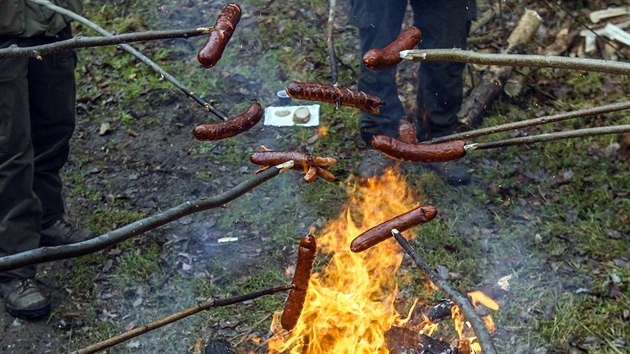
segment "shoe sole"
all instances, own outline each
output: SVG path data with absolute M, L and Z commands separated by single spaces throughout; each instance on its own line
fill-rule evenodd
M 19 310 L 6 306 L 7 312 L 12 315 L 19 318 L 30 320 L 37 319 L 46 316 L 50 313 L 51 309 L 50 303 L 44 307 L 39 309 Z

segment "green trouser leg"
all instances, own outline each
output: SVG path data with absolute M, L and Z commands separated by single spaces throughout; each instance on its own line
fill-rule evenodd
M 20 57 L 0 59 L 0 257 L 39 247 L 41 225 L 46 227 L 61 217 L 64 212 L 59 171 L 68 158 L 68 143 L 74 129 L 75 84 L 74 77 L 75 58 L 73 52 L 45 55 L 42 60 Z M 40 37 L 0 41 L 0 48 L 16 43 L 21 46 L 35 45 L 51 42 L 52 38 Z M 28 266 L 0 274 L 0 278 L 17 277 L 34 277 L 36 266 Z

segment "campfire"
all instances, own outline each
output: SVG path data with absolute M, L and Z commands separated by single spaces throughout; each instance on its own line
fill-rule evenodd
M 368 180 L 366 185 L 349 185 L 349 200 L 338 218 L 328 222 L 317 238 L 318 245 L 327 262 L 318 273 L 314 273 L 310 280 L 307 298 L 296 327 L 288 333 L 279 324 L 280 312 L 275 313 L 271 326 L 274 335 L 269 344 L 269 353 L 390 353 L 387 333 L 391 328 L 404 327 L 409 321 L 409 316 L 398 312 L 394 304 L 398 293 L 395 275 L 401 265 L 404 253 L 393 238 L 379 244 L 364 252 L 352 253 L 349 246 L 353 239 L 364 231 L 407 210 L 416 207 L 421 197 L 407 186 L 403 177 L 390 170 L 382 177 Z M 459 313 L 458 306 L 451 306 L 455 323 L 461 338 L 471 333 Z M 433 334 L 438 325 L 427 319 L 413 330 L 419 336 Z M 472 344 L 471 352 L 480 352 L 479 345 L 471 338 L 465 341 Z M 488 304 L 494 302 L 482 295 L 480 300 Z M 411 231 L 404 235 L 408 238 L 415 237 Z

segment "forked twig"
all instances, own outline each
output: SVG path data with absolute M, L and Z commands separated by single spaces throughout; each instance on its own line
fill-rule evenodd
M 276 176 L 282 171 L 293 166 L 293 160 L 286 163 L 270 168 L 242 182 L 228 191 L 210 198 L 204 198 L 193 201 L 188 201 L 170 209 L 137 221 L 89 240 L 72 244 L 60 246 L 39 248 L 11 255 L 0 257 L 0 272 L 18 268 L 27 265 L 36 264 L 44 262 L 76 257 L 99 251 L 109 246 L 139 235 L 190 214 L 223 205 L 241 196 L 247 192 Z
M 137 58 L 138 59 L 149 66 L 182 91 L 184 94 L 192 99 L 214 115 L 223 120 L 228 120 L 227 116 L 219 111 L 209 103 L 203 100 L 162 68 L 150 59 L 129 45 L 127 44 L 120 44 L 120 47 Z M 79 15 L 74 12 L 58 6 L 47 0 L 27 0 L 35 4 L 43 6 L 53 11 L 71 18 L 79 22 L 101 34 L 108 37 L 114 36 L 112 34 L 93 22 L 84 17 Z
M 400 245 L 421 269 L 422 273 L 447 294 L 452 301 L 456 303 L 470 322 L 477 336 L 478 341 L 481 346 L 484 353 L 489 354 L 495 354 L 497 353 L 489 333 L 486 328 L 484 323 L 478 315 L 475 310 L 466 297 L 455 290 L 439 275 L 435 272 L 421 256 L 414 250 L 403 236 L 396 229 L 392 229 L 391 233 Z
M 293 289 L 293 285 L 286 285 L 281 287 L 272 288 L 244 295 L 237 296 L 225 299 L 216 300 L 211 298 L 199 304 L 150 323 L 140 327 L 135 328 L 121 334 L 72 352 L 72 354 L 86 354 L 98 352 L 114 346 L 118 344 L 161 327 L 172 323 L 202 311 L 208 310 L 213 307 L 218 307 L 230 305 L 254 299 L 263 296 Z

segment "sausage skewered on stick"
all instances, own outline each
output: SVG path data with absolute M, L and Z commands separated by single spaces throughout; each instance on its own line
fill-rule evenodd
M 356 91 L 346 88 L 338 86 L 325 84 L 313 83 L 292 82 L 287 85 L 286 91 L 289 96 L 295 99 L 311 100 L 332 103 L 338 102 L 342 106 L 347 106 L 354 107 L 372 114 L 378 115 L 380 112 L 380 107 L 385 103 L 379 98 L 361 91 Z
M 197 58 L 202 67 L 207 68 L 213 68 L 221 58 L 224 50 L 232 36 L 236 26 L 240 20 L 241 16 L 241 9 L 238 4 L 231 3 L 226 5 L 220 13 L 213 28 L 209 34 L 207 42 L 199 52 Z
M 222 122 L 214 124 L 205 124 L 195 127 L 192 132 L 196 139 L 201 140 L 218 140 L 228 138 L 236 135 L 250 129 L 260 121 L 263 115 L 264 111 L 263 107 L 258 103 L 254 101 L 246 111 L 232 119 Z
M 317 252 L 315 236 L 308 234 L 301 238 L 299 245 L 298 256 L 296 264 L 295 271 L 292 283 L 294 287 L 289 293 L 286 305 L 281 316 L 281 324 L 284 329 L 289 331 L 294 328 L 301 314 L 306 297 L 309 282 Z
M 273 151 L 268 149 L 262 145 L 259 152 L 253 153 L 250 157 L 250 162 L 264 167 L 257 171 L 256 174 L 268 168 L 290 160 L 294 161 L 293 169 L 304 171 L 305 173 L 304 179 L 308 184 L 315 180 L 318 176 L 330 182 L 334 182 L 337 178 L 326 169 L 337 164 L 337 159 L 332 157 L 321 157 L 306 153 L 295 151 Z
M 372 49 L 366 52 L 363 57 L 363 62 L 364 66 L 371 70 L 382 70 L 396 65 L 402 61 L 400 54 L 401 51 L 413 49 L 419 42 L 421 38 L 421 31 L 416 27 L 413 26 L 402 31 L 398 37 L 391 43 L 383 49 Z

